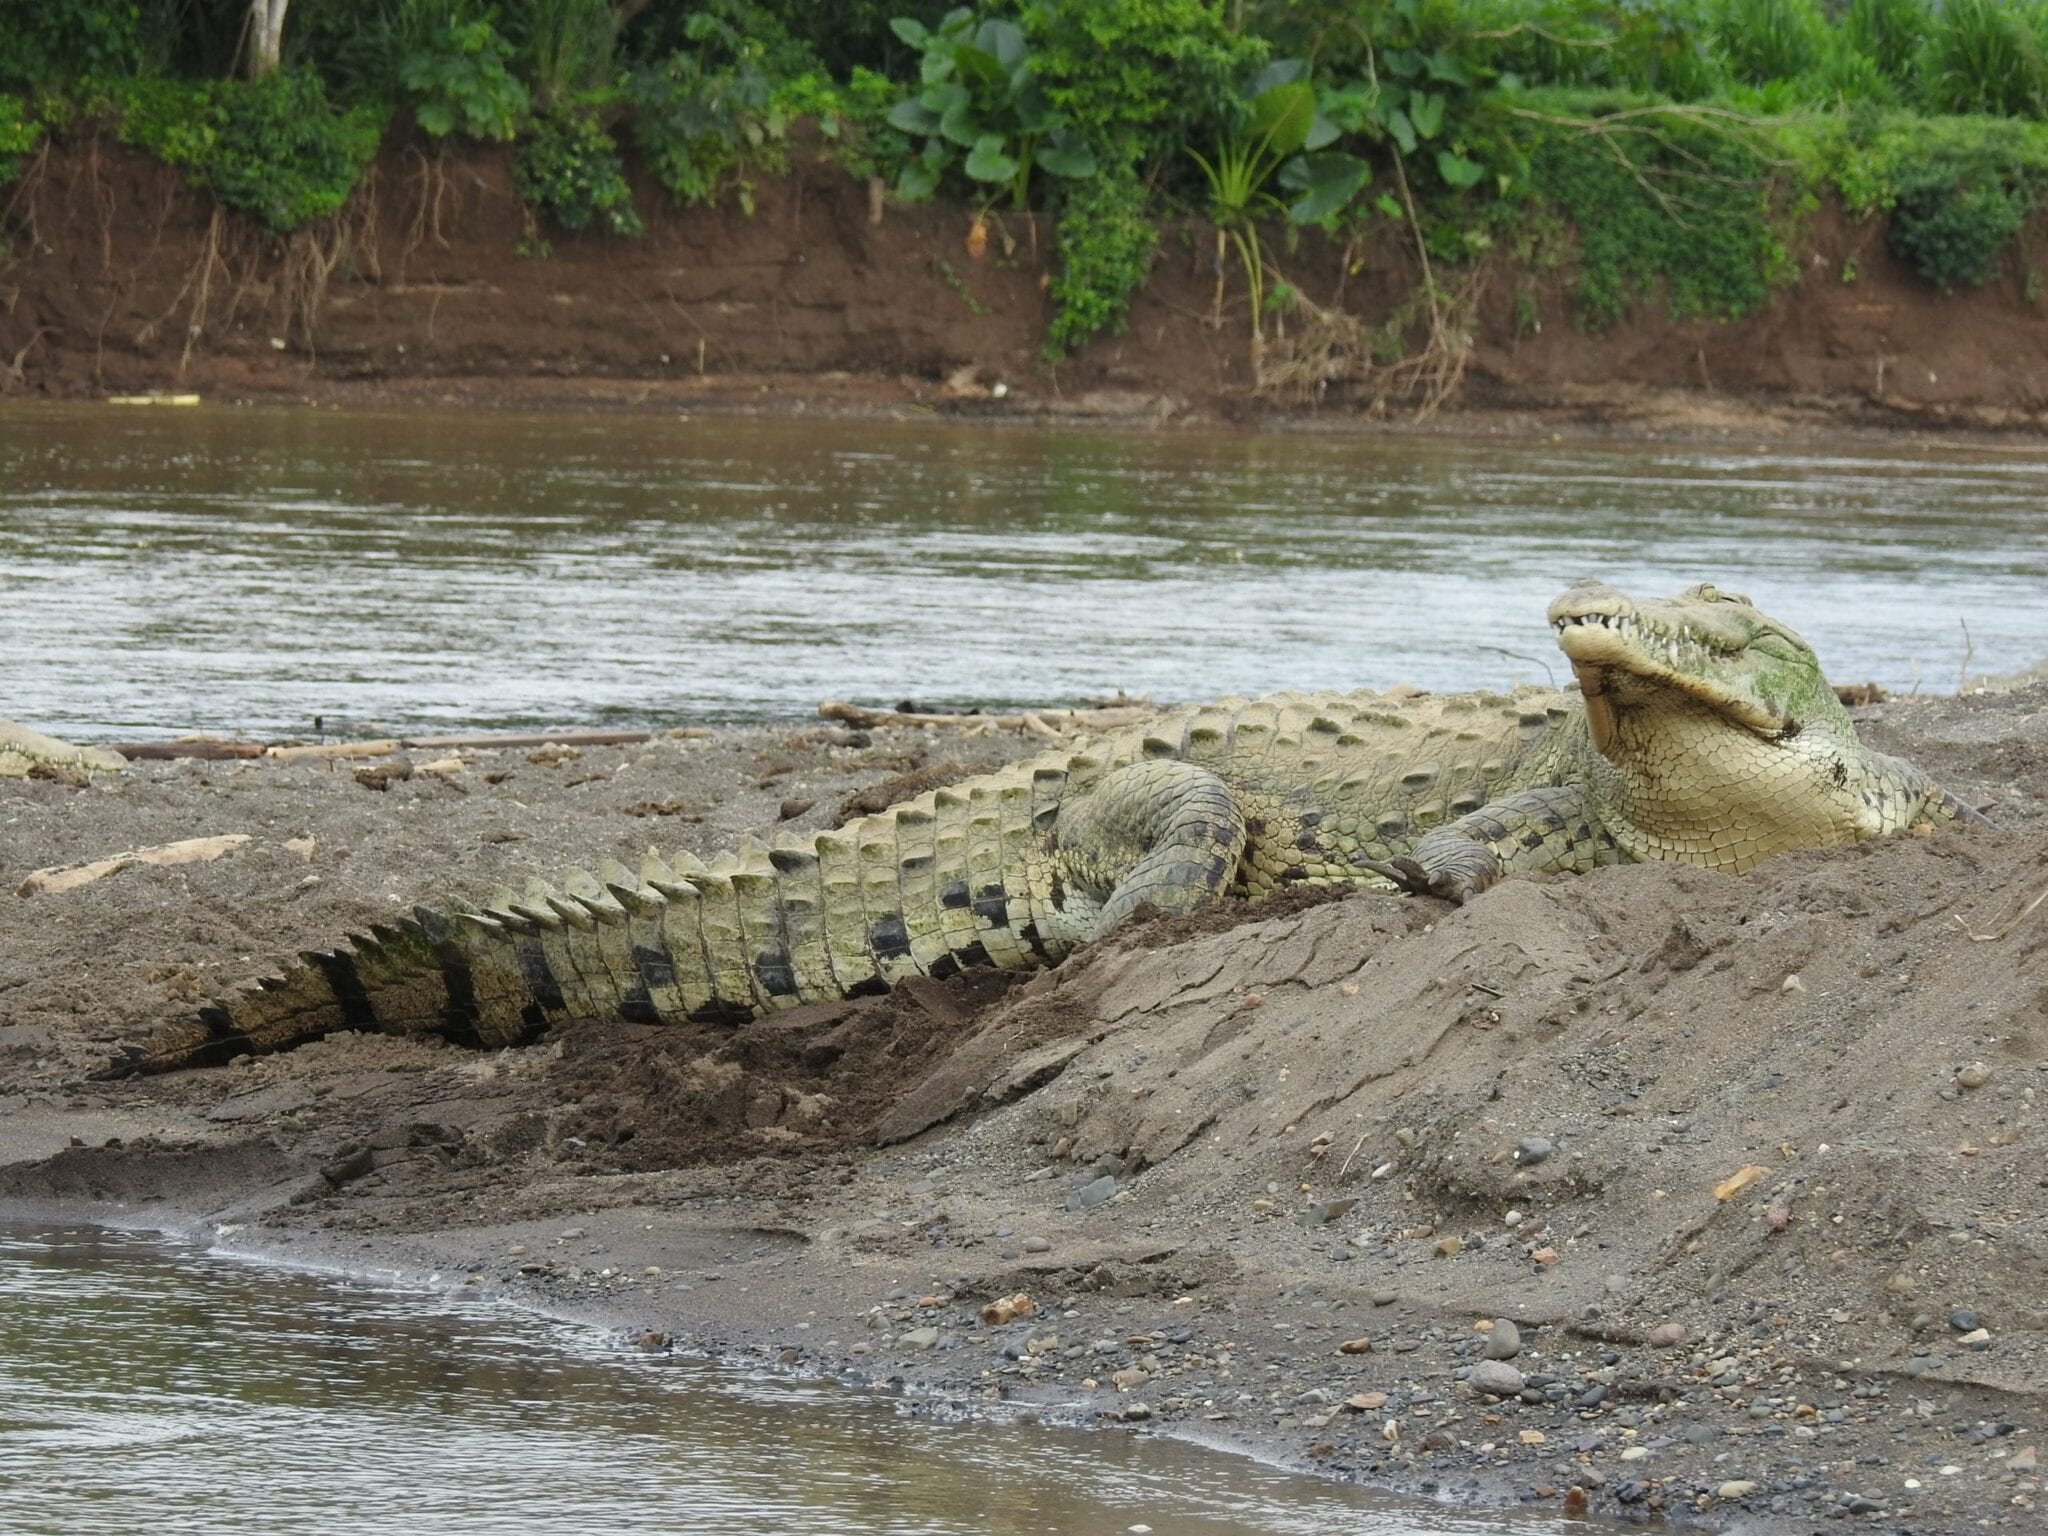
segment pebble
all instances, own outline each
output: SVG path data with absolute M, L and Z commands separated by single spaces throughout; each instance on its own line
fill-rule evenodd
M 1524 1388 L 1524 1378 L 1521 1372 L 1505 1362 L 1493 1360 L 1483 1360 L 1471 1367 L 1466 1376 L 1467 1383 L 1476 1391 L 1502 1397 L 1517 1396 Z
M 2008 1470 L 2017 1473 L 2036 1471 L 2039 1464 L 2038 1455 L 2032 1444 L 2023 1447 L 2009 1458 L 2005 1464 Z
M 936 1345 L 939 1337 L 939 1330 L 932 1326 L 925 1326 L 907 1332 L 901 1335 L 898 1342 L 903 1346 L 912 1348 L 927 1349 Z
M 1991 1081 L 1994 1075 L 1993 1069 L 1981 1061 L 1970 1062 L 1956 1073 L 1956 1082 L 1961 1088 L 1973 1090 L 1984 1086 Z
M 1674 1346 L 1684 1342 L 1687 1336 L 1687 1330 L 1681 1322 L 1666 1322 L 1651 1330 L 1647 1337 L 1647 1342 L 1650 1346 L 1661 1348 Z
M 1032 1236 L 1024 1239 L 1022 1243 L 1022 1250 L 1028 1253 L 1044 1253 L 1051 1251 L 1052 1243 L 1047 1239 L 1040 1236 Z
M 1620 1459 L 1625 1462 L 1631 1462 L 1645 1459 L 1650 1454 L 1647 1447 L 1639 1445 L 1632 1445 L 1623 1449 L 1620 1454 Z
M 1448 1258 L 1456 1255 L 1465 1247 L 1462 1239 L 1452 1236 L 1439 1239 L 1433 1246 L 1432 1251 L 1437 1258 Z
M 1547 1139 L 1540 1136 L 1528 1136 L 1518 1141 L 1514 1155 L 1514 1161 L 1518 1166 L 1531 1167 L 1548 1159 L 1554 1153 L 1554 1145 Z
M 1732 1500 L 1746 1497 L 1755 1492 L 1758 1485 L 1754 1481 L 1738 1479 L 1724 1482 L 1717 1488 L 1717 1497 L 1724 1500 Z
M 1086 1209 L 1106 1202 L 1117 1190 L 1116 1178 L 1104 1174 L 1068 1196 L 1065 1203 L 1068 1210 Z
M 1391 1289 L 1379 1289 L 1372 1292 L 1370 1300 L 1375 1307 L 1382 1307 L 1392 1305 L 1399 1299 L 1398 1292 Z
M 1959 1308 L 1951 1312 L 1948 1319 L 1950 1327 L 1957 1332 L 1966 1334 L 1979 1330 L 1983 1325 L 1979 1316 L 1974 1310 Z
M 1484 1357 L 1491 1361 L 1506 1361 L 1514 1359 L 1520 1352 L 1522 1343 L 1518 1327 L 1513 1321 L 1505 1319 L 1495 1319 L 1492 1330 L 1485 1336 Z

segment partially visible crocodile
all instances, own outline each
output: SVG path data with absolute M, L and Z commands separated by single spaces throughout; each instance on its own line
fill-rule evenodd
M 25 778 L 40 768 L 65 776 L 117 771 L 126 766 L 126 760 L 120 754 L 104 748 L 76 746 L 39 733 L 0 717 L 0 778 Z
M 1806 644 L 1740 597 L 1699 586 L 1672 600 L 1639 603 L 1589 583 L 1561 595 L 1549 614 L 1578 682 L 1578 696 L 1538 689 L 1479 695 L 1289 694 L 1196 707 L 944 788 L 833 831 L 700 861 L 686 854 L 499 891 L 483 909 L 451 900 L 321 952 L 164 1028 L 106 1069 L 107 1076 L 211 1063 L 348 1029 L 438 1033 L 474 1046 L 515 1045 L 573 1018 L 732 1023 L 808 1001 L 880 993 L 907 976 L 1048 965 L 1145 909 L 1186 914 L 1227 896 L 1258 902 L 1289 883 L 1385 882 L 1463 901 L 1511 873 L 1582 872 L 1601 865 L 1662 858 L 1740 872 L 1778 851 L 1855 841 L 1973 814 L 1906 763 L 1865 750 Z

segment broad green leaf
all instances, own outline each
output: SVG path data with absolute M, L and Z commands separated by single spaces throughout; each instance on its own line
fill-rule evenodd
M 1314 90 L 1306 83 L 1296 81 L 1270 87 L 1253 100 L 1251 130 L 1254 138 L 1265 141 L 1272 153 L 1278 155 L 1292 154 L 1302 147 L 1314 122 L 1316 108 Z
M 1049 173 L 1063 178 L 1086 178 L 1095 174 L 1096 161 L 1091 149 L 1084 143 L 1063 136 L 1046 142 L 1039 150 L 1035 163 Z
M 1017 173 L 1019 163 L 1004 151 L 1004 141 L 999 134 L 985 134 L 977 140 L 962 167 L 970 178 L 985 183 L 1008 184 Z
M 1383 193 L 1375 201 L 1375 207 L 1387 218 L 1398 219 L 1403 217 L 1403 210 L 1400 204 L 1391 194 Z
M 893 106 L 886 118 L 889 125 L 907 133 L 928 134 L 937 130 L 939 118 L 915 98 L 906 98 Z
M 1412 50 L 1388 50 L 1380 56 L 1381 73 L 1402 80 L 1414 80 L 1421 77 L 1424 72 L 1423 62 L 1420 54 Z
M 1339 150 L 1320 154 L 1298 156 L 1283 167 L 1279 179 L 1283 185 L 1302 194 L 1287 209 L 1289 219 L 1298 224 L 1316 224 L 1342 211 L 1371 180 L 1371 165 L 1361 158 Z
M 1013 22 L 1001 19 L 991 19 L 982 23 L 974 37 L 975 45 L 995 58 L 1005 74 L 1012 72 L 1022 63 L 1026 54 L 1026 41 L 1023 31 Z
M 895 35 L 911 48 L 922 50 L 928 41 L 930 34 L 922 23 L 913 17 L 895 17 L 888 23 Z
M 1247 96 L 1254 99 L 1275 85 L 1289 84 L 1305 80 L 1309 77 L 1309 61 L 1299 58 L 1288 58 L 1270 61 L 1253 78 L 1246 92 Z
M 905 163 L 900 172 L 897 183 L 897 193 L 907 201 L 921 202 L 933 197 L 939 182 L 939 173 L 937 169 L 919 160 L 912 160 Z
M 998 85 L 1006 82 L 1008 73 L 994 54 L 971 44 L 961 44 L 953 51 L 958 72 L 986 85 Z
M 1444 83 L 1468 87 L 1474 83 L 1474 77 L 1468 68 L 1457 58 L 1445 50 L 1439 48 L 1425 59 L 1425 67 L 1430 78 Z
M 1448 150 L 1439 150 L 1437 156 L 1437 167 L 1442 179 L 1452 187 L 1463 189 L 1475 185 L 1484 174 L 1484 166 L 1462 155 Z
M 1443 127 L 1446 99 L 1441 93 L 1415 92 L 1408 105 L 1408 114 L 1415 132 L 1423 139 L 1434 138 Z
M 1405 154 L 1413 153 L 1418 146 L 1418 138 L 1414 127 L 1405 112 L 1399 107 L 1389 107 L 1384 114 L 1384 124 L 1389 135 L 1394 138 L 1401 151 Z
M 416 108 L 415 117 L 418 125 L 431 136 L 438 138 L 447 137 L 455 127 L 452 109 L 446 102 L 423 102 Z
M 974 117 L 971 100 L 962 91 L 962 98 L 950 105 L 940 117 L 939 132 L 947 139 L 963 147 L 971 147 L 982 136 L 983 130 Z
M 1343 131 L 1338 124 L 1319 109 L 1314 115 L 1310 128 L 1301 148 L 1311 151 L 1323 149 L 1340 137 Z

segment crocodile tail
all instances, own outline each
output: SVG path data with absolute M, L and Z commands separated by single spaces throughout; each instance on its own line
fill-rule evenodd
M 127 1046 L 93 1077 L 105 1079 L 222 1064 L 239 1056 L 279 1051 L 343 1030 L 373 1030 L 393 1034 L 435 1033 L 475 1046 L 511 1044 L 530 1038 L 551 1020 L 541 996 L 520 969 L 519 945 L 505 923 L 458 902 L 441 911 L 423 907 L 391 924 L 376 924 L 329 950 L 305 951 L 281 972 L 239 988 L 160 1028 L 139 1046 Z
M 706 863 L 684 853 L 668 863 L 650 852 L 636 872 L 615 861 L 495 894 L 482 909 L 455 900 L 352 936 L 335 949 L 306 952 L 280 974 L 247 985 L 164 1027 L 93 1075 L 104 1079 L 219 1064 L 242 1055 L 275 1052 L 345 1029 L 436 1035 L 479 1049 L 522 1044 L 566 1020 L 614 1018 L 628 1022 L 732 1024 L 803 1003 L 881 993 L 908 975 L 943 977 L 972 966 L 1029 967 L 1057 956 L 1033 925 L 1027 868 L 1036 810 L 1047 810 L 1059 786 L 1013 775 L 974 781 L 804 841 L 786 836 L 773 847 L 755 841 Z

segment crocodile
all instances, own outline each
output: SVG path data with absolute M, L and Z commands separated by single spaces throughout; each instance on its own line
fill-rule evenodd
M 103 748 L 75 745 L 39 733 L 10 720 L 0 718 L 0 778 L 22 778 L 41 773 L 67 778 L 122 770 L 127 760 L 119 753 Z
M 1673 860 L 1740 873 L 1779 851 L 1846 843 L 1937 823 L 1980 817 L 1908 764 L 1865 749 L 1808 644 L 1739 595 L 1699 585 L 1672 599 L 1640 602 L 1594 582 L 1560 595 L 1548 612 L 1578 689 L 1468 694 L 1290 693 L 1197 706 L 945 787 L 825 833 L 749 845 L 711 860 L 651 853 L 633 870 L 616 861 L 495 893 L 483 907 L 453 899 L 351 937 L 174 1021 L 106 1066 L 103 1077 L 210 1064 L 348 1029 L 433 1033 L 476 1047 L 515 1046 L 578 1017 L 729 1025 L 808 1002 L 879 994 L 909 976 L 1049 965 L 1142 912 L 1186 914 L 1228 897 L 1256 903 L 1293 884 L 1374 883 L 1466 902 L 1508 875 L 1574 873 L 1637 860 Z

